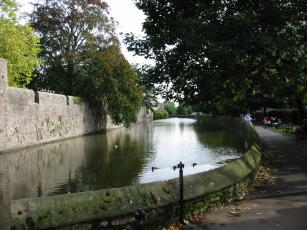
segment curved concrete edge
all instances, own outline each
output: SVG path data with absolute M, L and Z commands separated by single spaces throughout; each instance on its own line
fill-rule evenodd
M 88 192 L 56 196 L 51 197 L 17 200 L 11 202 L 11 225 L 12 229 L 41 229 L 65 227 L 78 225 L 78 229 L 88 229 L 92 227 L 119 226 L 133 224 L 134 218 L 134 214 L 138 207 L 143 207 L 146 211 L 146 223 L 153 223 L 158 220 L 159 223 L 163 222 L 162 217 L 169 219 L 176 211 L 176 206 L 178 191 L 178 179 L 139 185 Z M 254 138 L 254 143 L 246 153 L 241 158 L 234 160 L 219 168 L 213 170 L 184 177 L 184 183 L 185 205 L 187 210 L 192 211 L 199 209 L 206 209 L 220 203 L 224 203 L 242 195 L 252 181 L 254 176 L 261 161 L 261 156 L 262 150 L 259 144 L 259 137 L 253 128 L 249 128 L 253 134 Z

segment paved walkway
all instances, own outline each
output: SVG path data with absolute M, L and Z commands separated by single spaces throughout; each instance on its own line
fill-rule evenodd
M 227 230 L 271 230 L 275 229 L 286 230 L 307 230 L 307 141 L 298 141 L 291 137 L 283 136 L 261 127 L 255 127 L 262 141 L 265 151 L 269 152 L 268 161 L 270 165 L 272 176 L 276 177 L 275 183 L 269 182 L 260 187 L 255 191 L 251 193 L 242 201 L 237 202 L 220 210 L 205 213 L 205 221 L 196 225 L 189 225 L 184 229 Z M 232 216 L 230 212 L 237 214 Z

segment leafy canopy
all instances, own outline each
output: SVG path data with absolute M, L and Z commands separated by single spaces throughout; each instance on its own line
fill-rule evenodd
M 15 0 L 0 0 L 0 17 L 3 18 L 9 18 L 13 20 L 16 20 L 16 17 L 17 5 Z
M 170 115 L 175 115 L 177 111 L 177 109 L 175 103 L 172 101 L 166 100 L 164 103 L 164 108 L 168 113 Z
M 39 34 L 41 39 L 42 47 L 41 57 L 44 62 L 40 70 L 39 78 L 32 82 L 32 87 L 45 88 L 69 95 L 85 96 L 91 101 L 102 102 L 106 105 L 107 111 L 115 124 L 122 124 L 128 125 L 135 120 L 136 114 L 139 110 L 143 98 L 143 94 L 138 82 L 137 75 L 121 53 L 118 40 L 115 33 L 115 28 L 113 20 L 108 16 L 108 6 L 104 1 L 98 0 L 46 0 L 41 4 L 36 4 L 34 11 L 31 16 L 32 24 Z
M 39 67 L 40 61 L 38 55 L 40 51 L 39 43 L 39 39 L 32 28 L 28 25 L 21 25 L 17 22 L 16 17 L 16 11 L 17 9 L 15 1 L 7 0 L 0 0 L 0 57 L 6 59 L 8 62 L 8 73 L 9 85 L 19 87 L 26 87 L 34 76 L 33 72 L 35 68 Z
M 138 77 L 136 73 L 121 53 L 118 47 L 108 47 L 106 49 L 96 53 L 91 63 L 85 68 L 88 74 L 82 83 L 83 95 L 95 101 L 102 101 L 106 103 L 108 112 L 112 118 L 113 122 L 117 124 L 123 124 L 127 126 L 131 123 L 136 121 L 136 115 L 142 105 L 143 99 L 143 92 L 141 88 L 137 83 L 138 81 Z
M 31 16 L 32 25 L 40 35 L 42 47 L 41 57 L 43 61 L 40 77 L 34 85 L 41 87 L 47 87 L 58 92 L 75 95 L 80 93 L 79 81 L 86 76 L 83 68 L 92 58 L 95 53 L 110 46 L 118 45 L 118 41 L 115 34 L 115 29 L 113 21 L 108 16 L 108 6 L 104 1 L 96 0 L 46 0 L 41 4 L 37 3 Z
M 131 34 L 126 37 L 129 48 L 137 54 L 156 59 L 156 66 L 147 71 L 151 75 L 150 82 L 160 84 L 160 90 L 164 96 L 189 103 L 203 103 L 207 110 L 219 113 L 234 113 L 251 108 L 251 101 L 260 100 L 267 98 L 302 99 L 302 87 L 306 91 L 306 76 L 304 72 L 304 66 L 306 66 L 306 33 L 305 6 L 302 0 L 279 0 L 261 0 L 245 1 L 241 0 L 223 1 L 213 1 L 191 0 L 182 1 L 172 0 L 135 0 L 137 7 L 143 11 L 147 17 L 143 27 L 146 34 L 145 38 L 136 38 Z

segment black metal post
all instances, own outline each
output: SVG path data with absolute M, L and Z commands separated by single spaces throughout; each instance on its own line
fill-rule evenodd
M 179 215 L 180 221 L 183 225 L 184 221 L 184 204 L 183 200 L 184 202 L 183 186 L 184 186 L 183 181 L 183 171 L 184 165 L 180 160 L 180 162 L 177 166 L 179 169 L 179 191 L 180 189 L 179 193 L 180 197 L 179 198 L 179 206 L 180 204 Z
M 145 228 L 145 213 L 144 209 L 140 208 L 139 207 L 135 214 L 136 225 L 136 229 L 139 230 L 144 230 Z

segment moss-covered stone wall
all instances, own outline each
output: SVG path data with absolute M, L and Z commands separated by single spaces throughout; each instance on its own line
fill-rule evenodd
M 172 180 L 139 185 L 88 192 L 42 198 L 38 198 L 12 201 L 11 206 L 11 225 L 12 229 L 46 229 L 50 228 L 71 229 L 87 229 L 116 228 L 121 229 L 125 226 L 132 229 L 135 223 L 134 216 L 136 210 L 140 207 L 144 208 L 146 212 L 146 224 L 153 227 L 156 223 L 164 223 L 170 220 L 177 212 L 178 189 L 178 179 L 172 179 Z M 234 160 L 223 166 L 213 170 L 184 177 L 184 190 L 185 210 L 189 212 L 201 209 L 206 209 L 220 203 L 226 203 L 244 194 L 251 183 L 261 160 L 261 149 L 257 135 L 254 129 L 249 126 L 245 126 L 253 140 L 251 147 L 248 150 L 240 159 Z M 238 122 L 236 119 L 231 122 Z

